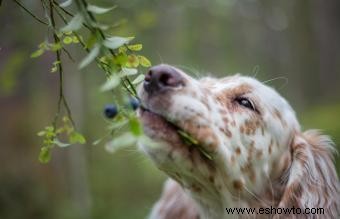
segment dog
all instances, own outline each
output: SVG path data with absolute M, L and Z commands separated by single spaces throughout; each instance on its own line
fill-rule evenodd
M 137 88 L 141 104 L 138 114 L 146 135 L 150 140 L 150 144 L 140 144 L 141 149 L 148 155 L 158 168 L 170 177 L 165 184 L 161 198 L 154 206 L 149 216 L 152 219 L 199 219 L 248 218 L 340 218 L 340 185 L 333 162 L 334 144 L 329 137 L 316 130 L 302 132 L 294 111 L 286 100 L 273 89 L 253 78 L 239 75 L 231 76 L 220 79 L 205 77 L 198 80 L 191 77 L 181 70 L 169 65 L 162 64 L 150 68 L 143 83 Z M 256 208 L 256 214 L 238 213 L 231 214 L 229 210 L 233 208 Z M 272 211 L 260 214 L 261 207 L 263 211 L 270 209 L 281 209 L 281 213 Z M 299 209 L 299 212 L 282 213 L 282 209 L 294 209 Z M 195 144 L 184 139 L 181 133 L 185 133 Z M 315 209 L 324 209 L 320 214 L 315 214 Z M 314 209 L 314 214 L 311 213 L 308 209 Z

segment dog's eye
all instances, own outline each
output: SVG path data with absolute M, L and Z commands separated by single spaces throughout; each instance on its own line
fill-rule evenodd
M 256 111 L 254 104 L 248 99 L 244 97 L 237 97 L 235 100 L 238 104 L 245 107 L 250 109 L 254 111 Z

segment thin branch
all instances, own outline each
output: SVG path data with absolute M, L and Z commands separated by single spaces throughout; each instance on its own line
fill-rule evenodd
M 49 24 L 39 18 L 35 15 L 22 4 L 18 1 L 16 0 L 14 0 L 15 3 L 24 10 L 36 20 L 41 23 L 45 25 L 49 25 Z
M 74 15 L 59 5 L 59 3 L 53 0 L 53 4 L 56 6 L 66 14 L 72 17 L 74 16 Z
M 70 109 L 63 93 L 63 68 L 61 60 L 61 52 L 62 51 L 58 50 L 56 52 L 56 58 L 59 64 L 58 66 L 59 74 L 59 94 L 58 107 L 58 111 L 55 118 L 55 123 L 58 118 L 61 110 L 61 102 L 63 103 L 65 107 L 69 118 L 73 126 L 75 127 L 75 124 L 72 117 Z M 53 30 L 53 36 L 55 45 L 56 44 L 60 43 L 60 40 L 55 31 L 56 27 L 56 25 L 54 15 L 53 1 L 51 0 L 49 0 L 50 13 L 50 17 Z
M 66 54 L 71 61 L 74 62 L 76 61 L 74 59 L 68 50 L 64 47 L 62 47 L 63 52 L 66 53 Z

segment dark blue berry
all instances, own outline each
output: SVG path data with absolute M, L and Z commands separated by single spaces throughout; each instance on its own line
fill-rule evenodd
M 106 117 L 112 119 L 110 118 L 114 118 L 117 115 L 118 111 L 116 105 L 112 104 L 107 104 L 104 109 L 104 113 Z
M 138 99 L 134 97 L 130 97 L 129 100 L 129 104 L 132 109 L 135 110 L 140 106 L 140 103 Z

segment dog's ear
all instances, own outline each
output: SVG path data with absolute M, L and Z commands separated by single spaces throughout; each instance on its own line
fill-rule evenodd
M 340 189 L 339 182 L 333 162 L 334 144 L 328 136 L 322 134 L 316 130 L 310 130 L 303 133 L 297 133 L 294 137 L 290 146 L 292 161 L 287 177 L 287 182 L 279 207 L 286 208 L 294 207 L 303 209 L 310 208 L 323 208 L 325 214 L 315 215 L 319 218 L 338 218 L 340 214 Z

